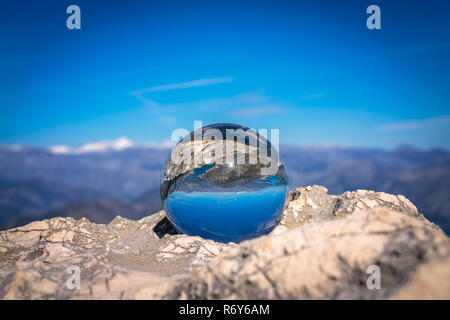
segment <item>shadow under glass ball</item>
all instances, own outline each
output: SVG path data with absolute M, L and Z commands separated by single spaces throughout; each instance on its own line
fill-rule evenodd
M 278 153 L 264 137 L 246 127 L 234 124 L 214 124 L 197 129 L 186 136 L 174 147 L 166 163 L 161 180 L 161 197 L 168 218 L 178 232 L 222 242 L 238 242 L 269 233 L 277 224 L 283 211 L 288 191 L 288 181 L 284 167 L 279 158 Z

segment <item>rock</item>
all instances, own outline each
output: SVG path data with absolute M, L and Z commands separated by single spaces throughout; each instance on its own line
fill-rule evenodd
M 275 236 L 267 236 L 242 243 L 239 247 L 230 249 L 212 261 L 205 267 L 170 291 L 165 298 L 188 299 L 384 299 L 398 293 L 399 297 L 413 298 L 423 296 L 423 292 L 427 292 L 430 298 L 450 298 L 450 291 L 430 288 L 442 280 L 444 288 L 448 288 L 450 280 L 450 241 L 442 232 L 432 229 L 415 218 L 385 209 L 376 209 L 368 212 L 357 212 L 342 219 L 315 224 L 308 224 Z M 366 270 L 373 265 L 380 267 L 381 289 L 370 290 L 367 286 L 369 275 Z M 438 278 L 431 271 L 439 269 Z M 418 269 L 419 265 L 426 270 Z M 413 288 L 407 291 L 408 285 Z
M 321 186 L 315 186 L 300 187 L 290 193 L 287 205 L 279 225 L 272 231 L 272 234 L 278 234 L 292 228 L 308 223 L 314 223 L 331 220 L 344 217 L 357 211 L 365 211 L 376 208 L 386 208 L 412 216 L 420 219 L 434 228 L 441 229 L 426 219 L 408 199 L 401 195 L 393 195 L 382 192 L 377 192 L 365 190 L 357 190 L 353 192 L 346 192 L 338 196 L 332 195 L 328 195 L 328 190 Z
M 0 296 L 4 299 L 45 299 L 50 298 L 65 299 L 106 298 L 110 299 L 129 298 L 160 298 L 166 286 L 206 263 L 224 249 L 236 244 L 225 244 L 186 235 L 178 235 L 165 217 L 164 210 L 138 221 L 117 217 L 107 225 L 93 224 L 86 219 L 76 220 L 69 218 L 58 218 L 31 223 L 26 226 L 0 232 Z M 72 266 L 79 267 L 81 276 L 81 289 L 73 290 L 68 288 L 66 282 L 69 277 L 68 270 Z
M 416 207 L 407 199 L 401 195 L 396 196 L 382 192 L 377 192 L 365 190 L 357 190 L 353 192 L 346 192 L 337 197 L 335 206 L 333 210 L 333 216 L 344 216 L 352 213 L 357 210 L 367 210 L 382 207 L 405 213 L 416 217 L 419 215 Z
M 438 261 L 434 261 L 420 265 L 412 276 L 409 282 L 405 285 L 397 292 L 392 295 L 389 299 L 405 299 L 409 300 L 414 299 L 449 299 L 450 285 L 450 270 L 449 272 L 450 259 L 448 258 Z
M 221 299 L 227 298 L 248 299 L 258 298 L 331 299 L 379 299 L 450 298 L 450 241 L 441 230 L 418 213 L 414 205 L 404 197 L 361 190 L 336 196 L 328 195 L 327 190 L 319 186 L 311 186 L 291 191 L 281 222 L 269 235 L 237 244 L 231 243 L 226 244 L 177 233 L 162 211 L 137 221 L 117 217 L 107 225 L 91 223 L 88 219 L 57 218 L 33 222 L 28 225 L 0 232 L 0 299 L 162 299 L 166 298 Z M 373 264 L 380 268 L 381 289 L 368 289 L 366 283 L 369 276 L 366 269 Z M 78 270 L 80 277 L 79 290 L 75 281 Z
M 333 211 L 336 201 L 336 196 L 328 195 L 328 191 L 326 188 L 319 186 L 309 186 L 307 187 L 302 187 L 290 192 L 287 202 L 286 208 L 282 216 L 280 223 L 272 232 L 272 234 L 278 234 L 289 229 L 308 223 L 318 222 L 333 219 Z

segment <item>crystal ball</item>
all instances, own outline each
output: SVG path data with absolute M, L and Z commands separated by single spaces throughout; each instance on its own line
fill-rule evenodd
M 288 192 L 288 181 L 285 169 L 279 158 L 278 152 L 264 136 L 254 130 L 235 124 L 214 124 L 199 128 L 184 136 L 174 147 L 166 163 L 161 179 L 160 190 L 164 208 L 169 220 L 178 232 L 222 242 L 238 242 L 269 233 L 280 220 Z

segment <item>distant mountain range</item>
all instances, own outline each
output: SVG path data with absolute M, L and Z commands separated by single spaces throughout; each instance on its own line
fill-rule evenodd
M 49 149 L 26 147 L 0 148 L 0 230 L 35 220 L 57 216 L 86 217 L 97 223 L 107 223 L 116 215 L 137 219 L 159 210 L 161 206 L 159 195 L 159 179 L 170 150 L 167 146 L 138 146 L 123 138 L 113 142 L 89 144 L 74 150 L 60 145 Z M 386 150 L 362 148 L 280 146 L 280 154 L 286 168 L 291 188 L 307 185 L 318 184 L 327 187 L 332 194 L 338 194 L 348 190 L 365 189 L 405 195 L 431 220 L 438 224 L 450 234 L 450 153 L 443 150 L 419 150 L 405 145 L 392 151 Z

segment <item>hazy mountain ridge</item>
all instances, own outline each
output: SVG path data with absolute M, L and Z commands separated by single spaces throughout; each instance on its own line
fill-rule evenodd
M 9 180 L 0 178 L 0 225 L 12 225 L 8 221 L 25 217 L 29 220 L 40 217 L 45 211 L 57 209 L 67 204 L 85 199 L 100 197 L 108 197 L 109 195 L 105 193 L 89 187 L 77 187 L 69 184 L 53 181 L 43 178 L 36 177 L 28 180 Z
M 169 153 L 169 149 L 141 148 L 131 148 L 121 151 L 92 152 L 80 154 L 57 154 L 45 149 L 31 148 L 25 148 L 18 151 L 7 149 L 0 149 L 0 176 L 9 181 L 22 181 L 37 178 L 44 178 L 48 180 L 69 184 L 78 187 L 88 187 L 100 190 L 123 202 L 134 198 L 159 182 L 162 166 Z
M 170 148 L 157 148 L 132 146 L 121 150 L 107 150 L 79 153 L 56 153 L 46 149 L 34 148 L 0 148 L 0 224 L 2 228 L 43 216 L 75 216 L 77 210 L 96 222 L 106 222 L 117 214 L 131 218 L 138 218 L 160 209 L 159 182 L 164 163 L 170 152 Z M 432 150 L 426 151 L 404 146 L 391 151 L 378 149 L 333 147 L 308 147 L 280 146 L 281 158 L 286 167 L 291 187 L 316 184 L 326 186 L 331 194 L 338 194 L 347 190 L 366 189 L 404 195 L 413 201 L 426 216 L 439 224 L 448 232 L 450 231 L 450 201 L 448 197 L 450 189 L 450 153 L 443 150 Z

